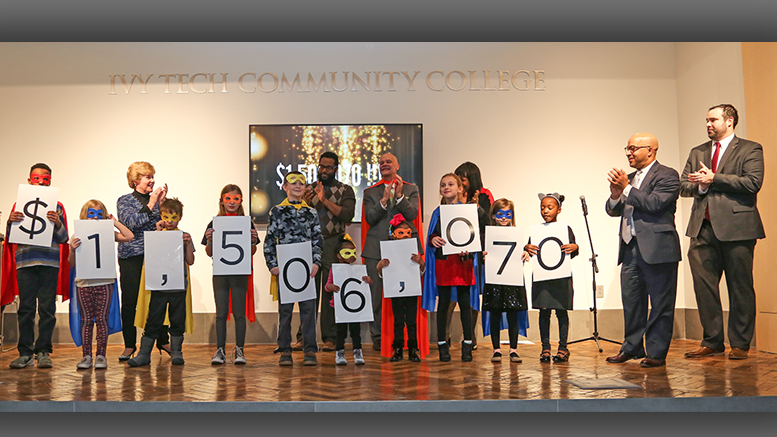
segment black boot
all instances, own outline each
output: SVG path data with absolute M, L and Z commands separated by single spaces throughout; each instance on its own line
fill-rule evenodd
M 449 346 L 446 342 L 445 344 L 438 344 L 439 356 L 439 360 L 442 362 L 450 362 L 451 360 L 451 356 L 449 352 Z
M 470 343 L 462 342 L 462 361 L 465 362 L 470 362 L 473 360 L 472 351 L 472 344 Z
M 141 339 L 140 349 L 136 357 L 128 360 L 127 362 L 130 367 L 137 367 L 150 365 L 151 360 L 150 355 L 154 347 L 155 339 L 148 337 L 143 336 Z
M 419 350 L 415 348 L 411 348 L 408 353 L 408 357 L 409 361 L 414 362 L 420 362 L 421 360 L 420 356 L 418 355 L 419 351 Z
M 182 351 L 182 345 L 184 337 L 182 336 L 171 336 L 171 349 L 172 365 L 183 365 L 185 362 L 183 358 Z
M 393 355 L 390 359 L 391 362 L 394 362 L 403 360 L 403 352 L 402 348 L 393 347 Z

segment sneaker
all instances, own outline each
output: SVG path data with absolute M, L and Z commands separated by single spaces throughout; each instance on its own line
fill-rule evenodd
M 38 360 L 37 367 L 40 368 L 51 368 L 53 367 L 53 363 L 51 359 L 50 358 L 50 353 L 48 352 L 39 352 L 37 355 L 37 362 Z
M 218 348 L 214 355 L 213 356 L 211 362 L 212 365 L 220 365 L 225 363 L 227 359 L 223 348 Z
M 77 369 L 91 369 L 93 360 L 91 355 L 87 356 L 84 356 L 77 365 Z M 39 368 L 40 366 L 40 360 L 39 362 Z
M 314 352 L 305 352 L 303 363 L 304 366 L 316 366 L 317 364 L 316 353 Z
M 353 352 L 354 357 L 354 361 L 356 365 L 364 365 L 365 363 L 365 359 L 364 361 L 362 349 L 354 349 Z
M 106 357 L 101 355 L 97 355 L 95 360 L 94 367 L 96 369 L 106 369 L 108 366 Z
M 246 360 L 244 355 L 243 348 L 235 346 L 232 351 L 233 361 L 234 365 L 245 365 L 247 361 Z
M 347 363 L 344 352 L 344 348 L 336 351 L 336 355 L 335 362 L 336 365 L 346 365 Z
M 293 360 L 291 351 L 284 351 L 283 353 L 282 351 L 279 360 L 279 366 L 292 366 L 293 364 Z
M 21 356 L 9 363 L 9 367 L 13 369 L 19 369 L 34 365 L 34 360 L 32 356 Z

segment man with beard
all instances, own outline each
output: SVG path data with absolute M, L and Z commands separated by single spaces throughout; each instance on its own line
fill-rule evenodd
M 308 185 L 302 200 L 317 210 L 324 241 L 321 270 L 316 274 L 317 308 L 320 304 L 320 327 L 322 339 L 324 343 L 322 351 L 335 351 L 336 329 L 334 311 L 327 299 L 321 299 L 322 280 L 326 281 L 333 262 L 337 262 L 337 254 L 340 239 L 346 232 L 346 226 L 352 221 L 355 211 L 355 194 L 351 186 L 339 182 L 336 178 L 339 164 L 339 158 L 335 153 L 328 151 L 322 154 L 319 160 L 318 173 L 318 181 Z M 292 346 L 293 350 L 298 351 L 303 349 L 302 334 L 301 329 L 297 333 L 297 343 Z

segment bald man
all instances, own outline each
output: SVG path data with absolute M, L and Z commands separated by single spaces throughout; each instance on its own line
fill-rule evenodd
M 370 324 L 370 331 L 373 342 L 373 350 L 381 350 L 381 326 L 383 291 L 383 284 L 382 279 L 377 272 L 377 264 L 380 260 L 380 242 L 389 240 L 389 222 L 397 214 L 401 214 L 410 224 L 413 238 L 418 238 L 418 231 L 413 222 L 419 216 L 419 191 L 417 186 L 404 181 L 397 173 L 399 169 L 397 157 L 390 153 L 386 153 L 379 158 L 379 168 L 382 180 L 376 184 L 364 190 L 363 195 L 363 220 L 362 225 L 364 232 L 362 256 L 367 269 L 368 274 L 372 280 L 371 289 L 374 319 Z M 423 254 L 423 249 L 419 238 L 418 243 L 419 253 Z
M 621 288 L 624 317 L 624 341 L 619 354 L 605 359 L 609 363 L 624 363 L 632 359 L 645 358 L 639 363 L 643 367 L 660 367 L 666 364 L 665 360 L 672 338 L 678 267 L 681 256 L 679 238 L 675 226 L 676 202 L 679 196 L 680 180 L 677 171 L 655 161 L 659 146 L 656 137 L 648 133 L 639 133 L 632 136 L 624 149 L 630 166 L 637 171 L 627 174 L 621 169 L 613 168 L 608 174 L 611 195 L 606 204 L 606 212 L 611 216 L 621 218 L 619 236 L 620 242 L 618 262 L 621 266 Z M 648 300 L 650 304 L 650 312 L 648 316 Z

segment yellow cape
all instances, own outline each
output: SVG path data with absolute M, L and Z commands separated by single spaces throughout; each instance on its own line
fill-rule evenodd
M 144 329 L 147 321 L 150 301 L 152 291 L 145 288 L 145 261 L 141 273 L 136 313 L 134 324 L 137 327 Z M 189 334 L 193 333 L 192 299 L 191 284 L 191 277 L 188 265 L 185 265 L 187 282 L 186 293 L 186 313 L 185 332 Z M 164 324 L 170 326 L 169 315 L 166 313 Z

